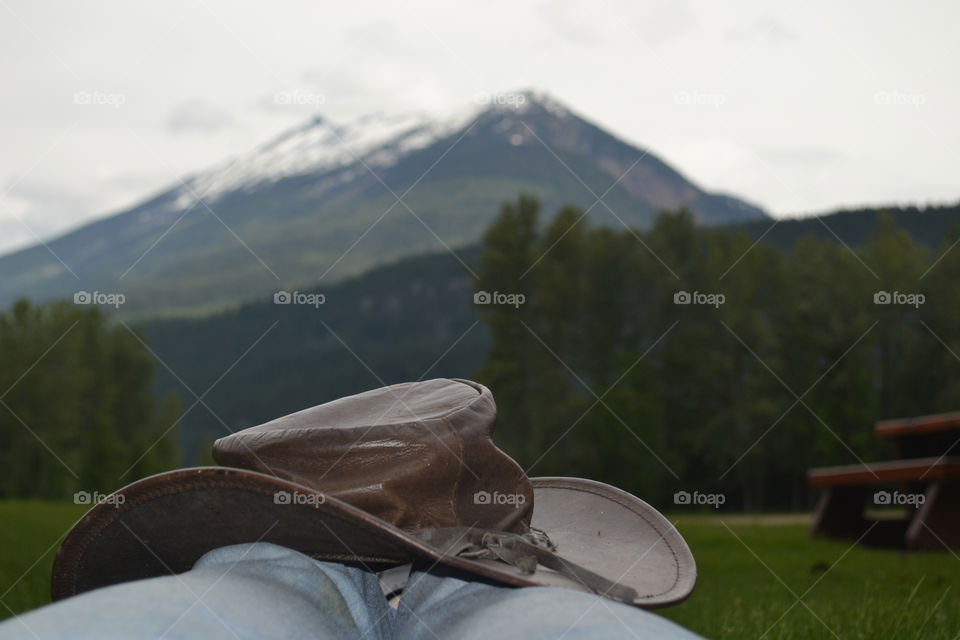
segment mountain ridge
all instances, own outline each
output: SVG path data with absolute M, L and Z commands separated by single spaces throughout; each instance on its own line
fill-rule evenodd
M 128 316 L 197 315 L 232 306 L 280 288 L 323 281 L 332 282 L 405 256 L 474 243 L 502 204 L 523 191 L 537 195 L 549 210 L 568 203 L 590 209 L 590 220 L 600 225 L 646 227 L 658 210 L 688 207 L 704 225 L 765 219 L 764 211 L 734 197 L 703 191 L 655 155 L 622 140 L 541 92 L 514 93 L 514 104 L 493 102 L 438 116 L 421 113 L 363 116 L 338 124 L 320 115 L 288 130 L 248 153 L 200 172 L 122 212 L 87 224 L 47 243 L 0 256 L 0 305 L 25 294 L 38 300 L 67 296 L 80 289 L 124 292 L 128 301 L 121 313 Z

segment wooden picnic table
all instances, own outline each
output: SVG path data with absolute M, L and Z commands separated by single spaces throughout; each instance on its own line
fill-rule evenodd
M 875 436 L 891 441 L 897 459 L 882 462 L 810 469 L 808 473 L 808 484 L 823 489 L 810 529 L 810 534 L 859 539 L 868 544 L 922 549 L 960 547 L 960 412 L 877 422 L 874 428 Z M 864 510 L 871 504 L 876 507 L 899 507 L 900 515 L 893 517 L 869 517 Z

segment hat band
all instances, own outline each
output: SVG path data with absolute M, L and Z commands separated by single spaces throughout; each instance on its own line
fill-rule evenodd
M 557 572 L 580 583 L 595 593 L 629 603 L 635 602 L 638 594 L 635 589 L 608 579 L 564 558 L 556 553 L 556 546 L 543 531 L 530 526 L 528 532 L 521 534 L 468 527 L 425 528 L 414 535 L 432 546 L 441 548 L 445 554 L 471 559 L 496 560 L 515 566 L 526 574 L 535 573 L 538 564 Z

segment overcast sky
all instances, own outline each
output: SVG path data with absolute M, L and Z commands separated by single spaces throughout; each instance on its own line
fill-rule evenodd
M 862 204 L 954 202 L 960 198 L 960 2 L 803 1 L 786 7 L 763 1 L 722 2 L 605 0 L 446 2 L 234 2 L 206 0 L 59 2 L 0 0 L 0 251 L 21 247 L 121 209 L 191 173 L 244 151 L 319 111 L 337 120 L 372 111 L 445 110 L 471 104 L 477 94 L 534 88 L 548 92 L 577 112 L 638 146 L 651 150 L 704 188 L 732 193 L 761 205 L 777 217 L 802 215 Z M 278 92 L 299 96 L 293 105 L 276 104 Z

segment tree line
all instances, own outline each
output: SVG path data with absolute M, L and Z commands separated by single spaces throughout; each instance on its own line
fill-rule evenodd
M 581 209 L 564 208 L 542 223 L 537 200 L 525 196 L 505 205 L 483 239 L 477 291 L 523 296 L 523 304 L 484 304 L 480 309 L 493 341 L 477 377 L 492 388 L 499 408 L 496 438 L 532 475 L 573 474 L 611 482 L 664 507 L 678 490 L 724 493 L 727 509 L 809 509 L 813 499 L 804 479 L 808 467 L 883 459 L 891 453 L 871 433 L 877 419 L 960 409 L 960 305 L 956 301 L 960 274 L 960 232 L 953 230 L 934 251 L 917 243 L 888 217 L 881 217 L 864 244 L 857 249 L 829 239 L 807 237 L 785 251 L 723 228 L 701 228 L 687 211 L 661 214 L 649 231 L 592 227 Z
M 328 291 L 338 302 L 309 315 L 267 304 L 201 320 L 149 325 L 145 338 L 93 308 L 62 302 L 34 305 L 22 300 L 0 315 L 0 497 L 68 498 L 77 490 L 106 492 L 139 477 L 194 461 L 210 442 L 194 443 L 185 458 L 177 444 L 181 413 L 178 401 L 157 391 L 178 388 L 176 379 L 164 385 L 151 348 L 194 388 L 206 389 L 236 357 L 237 344 L 251 344 L 283 314 L 283 331 L 272 332 L 206 399 L 234 430 L 381 383 L 315 319 L 319 316 L 389 383 L 429 375 L 473 376 L 493 388 L 499 409 L 495 438 L 533 475 L 573 474 L 611 482 L 664 507 L 678 490 L 724 493 L 726 509 L 801 509 L 812 505 L 804 474 L 809 467 L 881 459 L 890 455 L 870 427 L 878 419 L 960 409 L 960 305 L 955 303 L 960 271 L 960 232 L 947 233 L 938 247 L 915 241 L 890 218 L 881 218 L 862 245 L 847 246 L 827 232 L 779 248 L 735 229 L 698 227 L 688 212 L 665 213 L 646 231 L 594 227 L 582 210 L 566 207 L 544 221 L 535 198 L 523 197 L 504 206 L 478 250 L 467 253 L 479 276 L 473 303 L 469 281 L 449 255 L 420 258 Z M 214 418 L 199 412 L 195 420 L 218 427 Z M 469 331 L 476 312 L 486 329 Z
M 155 398 L 152 386 L 156 362 L 138 336 L 124 326 L 110 322 L 97 307 L 76 307 L 66 301 L 36 305 L 22 299 L 0 315 L 0 497 L 68 498 L 78 491 L 106 493 L 140 477 L 175 467 L 180 456 L 176 425 L 181 409 L 177 397 Z

